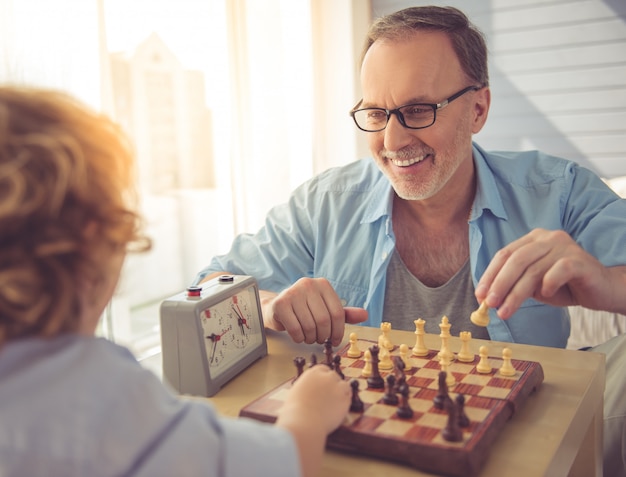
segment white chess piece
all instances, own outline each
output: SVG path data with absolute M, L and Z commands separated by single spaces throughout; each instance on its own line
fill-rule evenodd
M 391 354 L 388 349 L 384 347 L 380 347 L 379 356 L 379 362 L 378 366 L 380 370 L 390 370 L 394 368 L 393 362 L 391 358 Z
M 441 359 L 440 363 L 441 371 L 447 372 L 446 373 L 446 383 L 448 387 L 452 387 L 456 384 L 456 380 L 451 371 L 449 371 L 450 362 L 448 358 L 444 355 Z
M 405 369 L 410 369 L 411 367 L 408 354 L 409 354 L 408 347 L 409 346 L 405 344 L 401 344 L 400 347 L 400 357 L 404 363 L 405 367 Z
M 473 353 L 472 354 L 469 347 L 469 343 L 471 339 L 471 332 L 467 331 L 462 331 L 459 335 L 462 343 L 461 348 L 457 356 L 457 360 L 464 362 L 472 362 L 475 357 Z
M 443 315 L 441 322 L 439 325 L 441 332 L 440 336 L 450 337 L 451 336 L 450 331 L 451 325 L 447 316 Z
M 389 337 L 389 333 L 391 329 L 391 322 L 382 322 L 380 326 L 382 333 L 383 338 L 382 341 L 379 338 L 379 347 L 383 347 L 390 351 L 393 350 L 394 346 Z
M 424 332 L 425 321 L 421 318 L 416 319 L 418 320 L 413 320 L 416 328 L 415 332 L 416 336 L 416 341 L 415 345 L 412 349 L 412 355 L 417 356 L 424 356 L 428 355 L 429 350 L 425 346 L 424 340 L 425 330 Z
M 441 348 L 437 356 L 440 360 L 445 357 L 451 363 L 455 358 L 454 353 L 450 350 L 449 345 L 449 338 L 451 337 L 450 330 L 451 325 L 447 316 L 444 315 L 441 322 L 439 326 L 441 330 L 440 336 L 441 340 Z
M 349 336 L 350 345 L 348 350 L 347 352 L 347 356 L 351 358 L 358 358 L 360 357 L 362 353 L 358 346 L 357 340 L 358 341 L 356 333 L 352 332 Z
M 488 348 L 485 346 L 480 346 L 479 351 L 480 360 L 476 368 L 479 373 L 486 374 L 490 373 L 492 370 L 488 360 Z
M 361 373 L 363 377 L 368 377 L 372 376 L 372 358 L 371 353 L 369 349 L 366 349 L 364 353 L 364 357 L 365 363 L 363 370 L 362 368 L 362 373 Z
M 488 307 L 485 301 L 483 301 L 477 310 L 471 313 L 470 318 L 471 322 L 476 325 L 484 327 L 489 324 L 490 319 L 488 311 Z
M 506 376 L 513 376 L 517 373 L 511 362 L 512 352 L 510 348 L 505 347 L 502 352 L 503 364 L 499 371 L 501 375 Z

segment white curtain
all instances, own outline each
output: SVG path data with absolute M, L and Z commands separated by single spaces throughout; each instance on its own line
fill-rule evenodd
M 236 233 L 257 231 L 270 207 L 286 200 L 291 190 L 318 171 L 355 160 L 364 153 L 347 112 L 358 97 L 355 60 L 369 15 L 369 2 L 358 0 L 43 0 L 0 0 L 0 82 L 60 88 L 115 117 L 126 127 L 136 144 L 144 208 L 155 247 L 148 255 L 128 257 L 121 286 L 111 306 L 116 339 L 137 348 L 145 335 L 152 344 L 158 335 L 158 302 L 184 288 L 213 255 L 225 252 Z M 148 133 L 154 114 L 164 114 L 146 92 L 163 79 L 168 67 L 172 70 L 171 79 L 183 93 L 201 84 L 209 117 L 207 128 L 199 133 L 212 137 L 210 165 L 194 156 L 194 148 L 187 136 L 199 123 L 187 113 L 199 109 L 186 103 L 191 96 L 175 93 L 166 101 L 177 101 L 170 129 L 162 130 L 162 136 L 176 136 L 180 163 L 177 172 L 165 163 L 157 167 L 165 147 Z M 164 174 L 178 175 L 182 185 L 155 193 L 155 183 L 164 182 Z M 126 75 L 134 96 L 120 100 L 119 81 Z M 129 104 L 154 108 L 148 113 L 122 114 Z M 191 183 L 206 170 L 214 175 L 207 187 Z M 168 66 L 145 66 L 157 50 Z M 158 45 L 151 51 L 150 41 Z
M 40 0 L 0 0 L 0 81 L 45 86 L 66 90 L 95 107 L 101 107 L 100 70 L 98 48 L 99 35 L 98 16 L 98 5 L 96 1 L 73 0 L 54 1 Z
M 231 92 L 229 109 L 233 113 L 230 159 L 230 182 L 236 206 L 235 232 L 253 232 L 260 226 L 267 210 L 273 205 L 286 200 L 289 191 L 312 175 L 313 167 L 312 127 L 313 123 L 313 71 L 311 37 L 311 17 L 308 1 L 278 0 L 255 1 L 251 0 L 231 0 L 226 3 L 229 63 L 233 88 Z

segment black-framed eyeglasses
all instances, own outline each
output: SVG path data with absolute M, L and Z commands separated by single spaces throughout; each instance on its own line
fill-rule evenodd
M 405 128 L 412 129 L 422 129 L 432 126 L 436 120 L 436 112 L 464 94 L 470 91 L 476 91 L 482 89 L 482 86 L 470 86 L 461 90 L 439 103 L 434 104 L 430 103 L 414 103 L 405 105 L 395 109 L 375 108 L 367 108 L 357 109 L 362 102 L 362 100 L 349 112 L 357 127 L 366 132 L 377 132 L 385 129 L 391 116 L 395 114 L 399 121 Z

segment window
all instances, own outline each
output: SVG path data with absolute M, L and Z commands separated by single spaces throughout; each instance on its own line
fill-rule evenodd
M 353 75 L 336 75 L 337 66 L 354 64 L 352 33 L 340 19 L 349 21 L 353 11 L 341 2 L 329 7 L 303 0 L 135 0 L 131 3 L 124 0 L 0 0 L 0 81 L 19 82 L 63 89 L 111 115 L 124 127 L 135 145 L 142 208 L 154 246 L 150 253 L 128 256 L 119 288 L 106 311 L 99 333 L 130 347 L 140 359 L 159 350 L 159 302 L 184 289 L 213 255 L 227 251 L 235 233 L 257 231 L 268 208 L 286 200 L 290 191 L 317 171 L 356 159 L 356 134 L 346 112 L 355 100 Z M 334 31 L 338 41 L 328 42 Z

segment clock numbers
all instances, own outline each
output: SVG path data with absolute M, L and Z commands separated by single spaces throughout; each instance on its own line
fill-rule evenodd
M 261 331 L 259 327 L 256 306 L 256 296 L 252 287 L 232 296 L 228 299 L 202 311 L 201 315 L 201 324 L 203 328 L 208 362 L 210 367 L 217 373 L 223 367 L 260 343 L 261 339 Z

